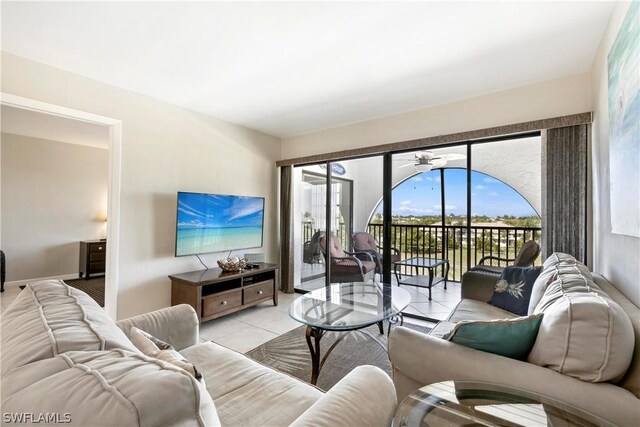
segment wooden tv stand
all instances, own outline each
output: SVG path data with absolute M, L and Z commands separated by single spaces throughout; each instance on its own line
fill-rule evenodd
M 195 310 L 201 323 L 247 308 L 266 301 L 272 300 L 274 305 L 278 305 L 278 264 L 258 263 L 260 267 L 239 272 L 225 272 L 219 268 L 215 268 L 190 272 L 169 276 L 171 283 L 171 305 L 190 304 Z

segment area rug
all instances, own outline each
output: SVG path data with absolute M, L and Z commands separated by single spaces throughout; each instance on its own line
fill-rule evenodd
M 105 284 L 105 280 L 104 276 L 100 276 L 102 277 L 98 277 L 87 279 L 74 279 L 64 280 L 65 283 L 70 286 L 85 292 L 90 296 L 102 307 L 104 307 Z M 26 286 L 20 286 L 21 290 Z
M 83 291 L 93 298 L 101 307 L 104 307 L 105 284 L 105 280 L 104 276 L 101 277 L 91 278 L 87 280 L 85 279 L 78 279 L 64 280 L 64 282 L 70 286 Z
M 350 333 L 335 347 L 322 368 L 318 377 L 317 386 L 325 391 L 329 389 L 356 367 L 362 365 L 375 365 L 391 375 L 391 365 L 386 351 L 375 341 L 366 335 L 355 331 Z M 306 327 L 302 326 L 286 333 L 244 354 L 263 364 L 307 382 L 311 380 L 311 359 L 305 336 Z M 327 332 L 320 341 L 321 353 L 321 360 L 329 348 L 342 333 L 334 332 Z M 386 346 L 387 342 L 386 327 L 385 323 L 385 335 L 380 335 L 376 324 L 365 329 L 373 334 Z M 426 333 L 431 329 L 405 322 L 404 326 L 422 332 Z

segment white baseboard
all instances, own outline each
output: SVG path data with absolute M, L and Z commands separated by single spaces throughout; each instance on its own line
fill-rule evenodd
M 22 286 L 32 282 L 43 280 L 57 279 L 64 280 L 75 279 L 79 278 L 79 273 L 70 274 L 55 276 L 45 277 L 13 281 L 9 281 L 5 282 L 5 290 L 9 288 Z

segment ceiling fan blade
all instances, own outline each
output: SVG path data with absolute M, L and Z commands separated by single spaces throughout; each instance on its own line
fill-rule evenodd
M 447 164 L 447 160 L 441 159 L 433 159 L 431 162 L 434 168 L 437 168 L 445 166 Z
M 411 162 L 413 163 L 408 163 L 404 165 L 398 167 L 401 168 L 415 166 L 415 163 Z
M 462 154 L 451 153 L 449 154 L 443 154 L 433 158 L 436 159 L 441 159 L 446 161 L 461 160 L 466 158 L 466 155 Z

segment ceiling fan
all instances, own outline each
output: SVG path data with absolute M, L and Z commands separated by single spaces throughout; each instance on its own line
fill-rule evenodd
M 424 172 L 429 171 L 435 168 L 440 168 L 446 165 L 449 161 L 465 159 L 467 155 L 461 154 L 456 154 L 452 153 L 448 154 L 436 154 L 430 151 L 424 151 L 415 153 L 415 158 L 411 160 L 407 159 L 398 160 L 398 161 L 411 162 L 400 167 L 405 167 L 414 166 L 418 172 Z

